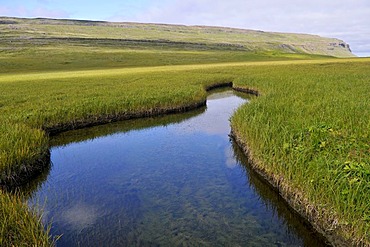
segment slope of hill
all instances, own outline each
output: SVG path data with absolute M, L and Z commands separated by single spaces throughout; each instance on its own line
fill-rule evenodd
M 36 19 L 28 19 L 5 17 L 0 17 L 0 44 L 4 49 L 4 44 L 12 42 L 18 43 L 22 41 L 33 44 L 43 44 L 46 42 L 64 41 L 77 42 L 93 41 L 97 43 L 109 44 L 113 43 L 124 46 L 169 46 L 175 48 L 205 50 L 215 49 L 218 50 L 234 50 L 250 52 L 277 52 L 286 53 L 313 54 L 338 57 L 349 57 L 354 56 L 351 52 L 349 45 L 341 40 L 333 38 L 326 38 L 315 35 L 287 33 L 279 33 L 220 27 L 193 26 L 158 24 L 149 24 L 118 22 L 87 21 L 79 20 L 62 20 L 38 18 Z

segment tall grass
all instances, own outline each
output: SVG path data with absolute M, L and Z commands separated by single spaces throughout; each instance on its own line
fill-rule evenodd
M 34 170 L 42 170 L 42 168 L 45 164 L 44 160 L 48 153 L 48 140 L 45 134 L 42 130 L 30 128 L 29 126 L 21 123 L 15 123 L 11 124 L 4 121 L 0 125 L 0 132 L 2 133 L 0 136 L 0 171 L 1 169 L 0 185 L 5 185 L 5 180 L 7 186 L 16 184 L 22 175 L 26 179 L 30 177 Z
M 4 247 L 23 246 L 50 246 L 54 245 L 56 239 L 52 239 L 49 235 L 49 229 L 45 229 L 40 215 L 34 210 L 30 210 L 26 204 L 22 202 L 21 197 L 4 193 L 0 189 L 0 246 Z
M 297 200 L 305 201 L 305 208 L 307 215 L 316 217 L 317 222 L 326 227 L 326 231 L 338 232 L 347 239 L 357 239 L 357 244 L 369 243 L 370 217 L 370 94 L 370 63 L 349 63 L 341 64 L 334 63 L 330 64 L 278 66 L 256 68 L 255 73 L 236 79 L 237 84 L 258 88 L 264 95 L 238 110 L 232 119 L 232 127 L 243 142 L 247 145 L 258 168 L 273 177 L 279 185 L 285 189 L 289 197 L 297 196 Z

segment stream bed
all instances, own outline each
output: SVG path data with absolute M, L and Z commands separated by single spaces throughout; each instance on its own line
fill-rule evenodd
M 219 90 L 209 95 L 206 108 L 186 113 L 160 117 L 125 121 L 74 131 L 69 131 L 52 138 L 51 143 L 51 167 L 31 189 L 29 201 L 30 206 L 38 205 L 42 208 L 44 222 L 52 222 L 51 234 L 62 235 L 56 246 L 326 246 L 321 237 L 312 232 L 305 222 L 290 211 L 282 199 L 249 168 L 246 157 L 229 137 L 230 129 L 229 119 L 235 109 L 248 100 L 243 96 L 230 90 Z

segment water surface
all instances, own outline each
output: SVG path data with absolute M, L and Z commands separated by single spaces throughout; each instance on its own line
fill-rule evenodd
M 230 91 L 214 93 L 208 97 L 207 108 L 189 113 L 158 118 L 129 121 L 65 133 L 52 140 L 51 156 L 52 166 L 46 181 L 31 195 L 30 204 L 37 202 L 44 206 L 44 220 L 53 222 L 51 233 L 57 235 L 63 234 L 57 246 L 324 246 L 319 237 L 310 231 L 301 220 L 289 210 L 278 195 L 250 171 L 244 156 L 228 136 L 230 132 L 229 118 L 234 110 L 246 100 Z

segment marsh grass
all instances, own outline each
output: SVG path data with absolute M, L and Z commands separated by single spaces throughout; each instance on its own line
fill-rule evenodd
M 49 236 L 49 228 L 44 229 L 44 225 L 42 222 L 42 216 L 35 210 L 29 208 L 22 200 L 22 196 L 4 193 L 0 189 L 0 246 L 6 247 L 21 246 L 53 246 L 56 240 Z
M 264 170 L 282 183 L 286 184 L 286 190 L 295 191 L 300 200 L 308 200 L 304 209 L 310 215 L 315 214 L 320 224 L 325 226 L 327 231 L 338 232 L 347 239 L 357 239 L 356 244 L 369 244 L 370 186 L 370 102 L 368 98 L 370 90 L 369 75 L 370 63 L 351 63 L 339 64 L 333 63 L 329 64 L 283 66 L 257 69 L 256 73 L 236 79 L 236 83 L 260 89 L 264 96 L 251 102 L 248 106 L 241 107 L 232 118 L 232 126 L 248 147 L 259 168 Z

